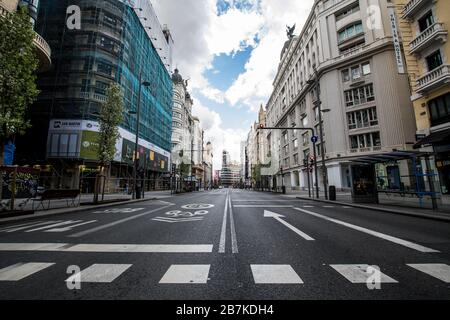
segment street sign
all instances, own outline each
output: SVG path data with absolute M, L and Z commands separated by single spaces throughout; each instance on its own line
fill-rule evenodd
M 318 136 L 312 136 L 311 138 L 311 142 L 315 144 L 316 143 L 318 142 Z

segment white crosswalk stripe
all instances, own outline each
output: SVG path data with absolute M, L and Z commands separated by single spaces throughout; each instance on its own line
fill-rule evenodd
M 61 232 L 65 232 L 73 230 L 75 228 L 96 222 L 99 220 L 82 221 L 84 220 L 66 220 L 68 221 L 60 220 L 53 220 L 49 221 L 37 221 L 21 224 L 10 226 L 0 229 L 0 232 L 8 233 L 19 232 L 19 231 L 27 233 L 36 232 L 50 232 L 54 233 Z
M 210 265 L 171 265 L 170 267 L 159 282 L 161 284 L 206 284 L 208 280 Z
M 303 284 L 302 280 L 290 265 L 251 265 L 251 268 L 255 284 Z
M 291 265 L 285 264 L 251 264 L 250 268 L 253 278 L 254 284 L 259 285 L 265 284 L 280 285 L 301 285 L 305 283 L 300 276 Z M 211 266 L 210 264 L 175 264 L 170 266 L 164 274 L 155 275 L 161 277 L 158 284 L 207 284 L 211 279 L 209 278 Z M 93 264 L 75 274 L 70 275 L 65 281 L 69 283 L 76 281 L 80 281 L 80 283 L 112 283 L 129 270 L 134 265 L 130 264 Z M 31 280 L 26 278 L 37 273 L 48 276 L 48 272 L 52 272 L 50 267 L 56 264 L 51 262 L 22 262 L 8 266 L 0 270 L 0 282 L 24 281 Z M 344 278 L 353 284 L 368 284 L 372 283 L 373 269 L 368 269 L 371 265 L 365 264 L 333 264 L 329 265 L 324 265 L 324 268 L 331 268 L 336 271 L 334 279 Z M 430 276 L 439 280 L 445 283 L 450 283 L 450 265 L 435 263 L 428 264 L 408 264 L 406 265 L 422 273 L 426 276 Z M 384 284 L 395 284 L 399 282 L 390 276 L 379 271 L 379 283 Z M 71 263 L 68 262 L 64 264 L 64 267 Z M 371 266 L 375 269 L 380 270 L 375 266 Z
M 4 232 L 9 233 L 23 230 L 36 227 L 39 226 L 47 225 L 55 223 L 62 222 L 59 220 L 57 221 L 51 221 L 39 222 L 30 224 L 22 225 L 18 225 L 12 226 L 8 228 L 1 231 L 2 232 Z
M 365 264 L 355 265 L 357 264 L 350 264 L 346 265 L 329 265 L 334 269 L 352 283 L 362 283 L 366 284 L 373 273 L 369 273 L 369 265 Z M 399 283 L 396 280 L 388 276 L 381 272 L 380 273 L 380 283 Z
M 89 267 L 74 275 L 65 280 L 68 282 L 72 282 L 78 280 L 83 283 L 110 283 L 120 276 L 123 273 L 133 265 L 130 264 L 94 264 Z
M 442 281 L 446 283 L 450 283 L 450 265 L 442 264 L 406 264 L 410 267 L 429 275 Z
M 32 262 L 28 263 L 20 263 L 1 269 L 0 270 L 0 281 L 18 281 L 23 279 L 31 275 L 47 268 L 55 264 L 53 263 L 41 263 Z

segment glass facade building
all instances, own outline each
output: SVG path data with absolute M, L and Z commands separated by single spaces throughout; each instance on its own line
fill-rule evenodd
M 76 163 L 80 161 L 95 162 L 95 135 L 98 130 L 97 120 L 101 106 L 106 100 L 106 90 L 110 83 L 116 82 L 121 85 L 124 98 L 124 120 L 120 128 L 121 138 L 117 146 L 116 162 L 132 164 L 129 150 L 134 148 L 139 87 L 139 78 L 151 84 L 147 87 L 142 85 L 139 139 L 139 150 L 150 169 L 159 172 L 167 172 L 170 160 L 172 115 L 172 83 L 168 68 L 171 57 L 163 56 L 172 42 L 170 33 L 162 28 L 156 20 L 156 14 L 146 14 L 152 4 L 147 1 L 91 0 L 40 0 L 36 30 L 46 38 L 52 49 L 53 57 L 53 66 L 51 70 L 40 75 L 38 79 L 38 87 L 41 91 L 38 99 L 29 112 L 33 126 L 25 137 L 19 139 L 17 161 L 24 163 L 61 159 Z M 80 8 L 80 15 L 68 8 L 74 5 Z M 80 28 L 69 26 L 79 18 Z M 148 31 L 156 26 L 160 27 L 152 35 Z M 167 45 L 158 47 L 158 43 Z

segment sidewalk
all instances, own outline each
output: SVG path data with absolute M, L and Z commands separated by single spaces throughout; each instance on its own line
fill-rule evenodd
M 95 205 L 92 204 L 93 198 L 93 194 L 86 194 L 82 195 L 80 205 L 75 207 L 67 207 L 66 200 L 55 200 L 51 201 L 51 208 L 48 210 L 35 211 L 35 213 L 15 216 L 11 217 L 3 218 L 0 212 L 0 225 L 17 221 L 22 221 L 39 219 L 44 217 L 53 216 L 70 213 L 75 213 L 95 209 L 105 208 L 125 204 L 132 204 L 152 200 L 160 200 L 171 197 L 170 191 L 156 191 L 154 192 L 145 192 L 145 199 L 132 200 L 131 195 L 121 194 L 115 194 L 105 195 L 105 201 L 110 200 L 122 200 L 117 202 L 112 202 Z M 31 211 L 31 203 L 29 208 Z
M 310 200 L 330 204 L 334 204 L 354 207 L 359 208 L 404 215 L 424 218 L 437 220 L 450 222 L 450 212 L 444 210 L 435 211 L 431 209 L 389 204 L 356 204 L 351 201 L 351 193 L 343 192 L 338 192 L 336 196 L 336 201 L 325 200 L 324 192 L 319 193 L 320 198 L 318 199 L 309 197 L 308 191 L 298 191 L 289 193 L 285 196 L 305 200 Z

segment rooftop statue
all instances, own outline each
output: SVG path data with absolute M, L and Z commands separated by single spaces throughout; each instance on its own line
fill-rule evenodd
M 294 37 L 294 33 L 296 26 L 296 25 L 295 23 L 292 27 L 286 26 L 287 30 L 287 35 L 289 40 L 293 38 Z

